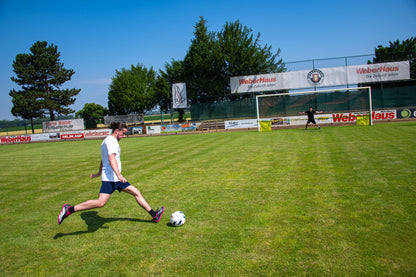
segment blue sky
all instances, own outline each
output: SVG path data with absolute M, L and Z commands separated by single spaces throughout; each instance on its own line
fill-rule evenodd
M 242 24 L 252 28 L 254 34 L 261 33 L 261 45 L 272 45 L 273 52 L 280 48 L 280 57 L 286 62 L 304 60 L 372 54 L 377 45 L 388 46 L 389 41 L 402 40 L 416 36 L 416 0 L 318 1 L 279 1 L 275 0 L 251 1 L 202 0 L 198 1 L 169 1 L 165 0 L 153 1 L 90 1 L 86 0 L 80 1 L 40 0 L 36 1 L 0 0 L 0 35 L 1 39 L 0 64 L 0 119 L 15 120 L 10 111 L 12 107 L 9 91 L 14 88 L 19 89 L 10 79 L 13 75 L 12 64 L 17 54 L 30 52 L 30 48 L 35 41 L 44 41 L 57 45 L 65 67 L 75 71 L 72 80 L 65 83 L 65 87 L 82 89 L 73 108 L 78 111 L 87 103 L 96 103 L 106 107 L 107 103 L 108 88 L 115 71 L 142 63 L 148 68 L 163 69 L 166 62 L 183 59 L 193 38 L 194 27 L 201 15 L 206 19 L 209 31 L 220 31 L 225 23 L 239 20 Z

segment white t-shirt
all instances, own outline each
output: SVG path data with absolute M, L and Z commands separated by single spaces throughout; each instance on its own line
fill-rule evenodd
M 117 139 L 111 135 L 104 139 L 104 140 L 101 145 L 101 154 L 103 166 L 102 171 L 101 177 L 102 181 L 106 181 L 117 182 L 121 181 L 119 179 L 112 168 L 109 159 L 109 155 L 111 154 L 115 154 L 115 156 L 118 166 L 119 172 L 121 173 L 120 147 Z

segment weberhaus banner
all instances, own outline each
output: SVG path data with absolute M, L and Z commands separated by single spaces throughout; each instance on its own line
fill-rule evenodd
M 243 93 L 261 91 L 291 89 L 296 89 L 316 87 L 336 86 L 363 83 L 400 80 L 410 79 L 410 70 L 409 61 L 397 62 L 373 64 L 350 66 L 327 68 L 289 72 L 247 76 L 231 77 L 231 93 Z

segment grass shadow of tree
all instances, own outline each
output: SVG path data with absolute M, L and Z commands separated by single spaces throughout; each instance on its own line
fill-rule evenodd
M 87 211 L 89 212 L 84 212 L 80 215 L 83 220 L 84 220 L 88 227 L 88 229 L 84 231 L 80 231 L 68 233 L 58 233 L 54 236 L 54 240 L 65 236 L 74 235 L 80 235 L 94 232 L 101 228 L 105 229 L 110 227 L 103 226 L 107 223 L 110 223 L 116 221 L 125 221 L 138 222 L 153 223 L 153 221 L 152 220 L 148 220 L 129 218 L 106 218 L 99 216 L 97 211 Z

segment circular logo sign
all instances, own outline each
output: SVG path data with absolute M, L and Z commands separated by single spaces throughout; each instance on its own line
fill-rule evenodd
M 324 78 L 324 74 L 321 70 L 317 69 L 313 69 L 308 73 L 307 78 L 310 84 L 314 86 L 319 85 L 323 82 Z
M 401 117 L 404 118 L 409 118 L 411 115 L 411 111 L 408 109 L 404 109 L 406 110 L 402 110 L 401 113 Z

